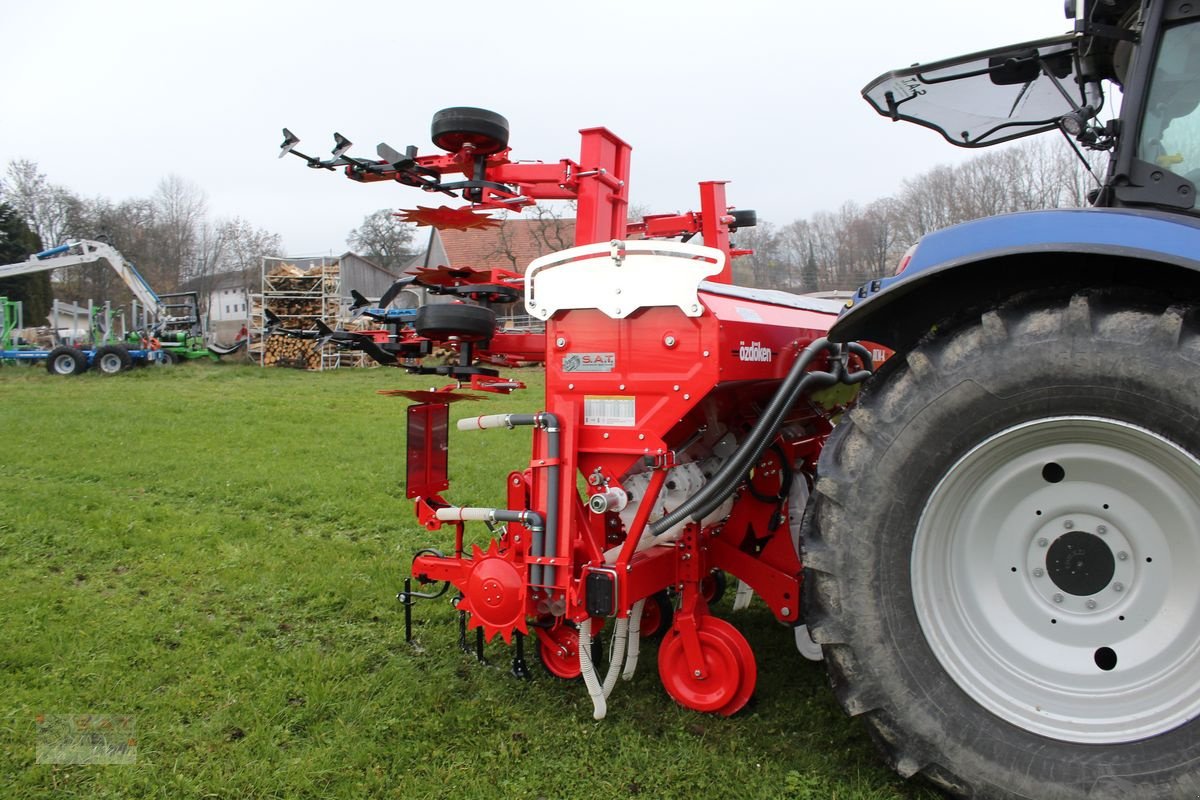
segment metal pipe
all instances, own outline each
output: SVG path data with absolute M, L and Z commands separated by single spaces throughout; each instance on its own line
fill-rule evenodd
M 558 544 L 560 477 L 560 469 L 557 463 L 560 455 L 560 426 L 558 418 L 550 412 L 540 412 L 535 414 L 505 414 L 483 415 L 459 420 L 456 425 L 460 431 L 481 430 L 503 427 L 511 429 L 517 426 L 535 426 L 544 430 L 547 436 L 547 458 L 551 462 L 547 469 L 547 497 L 545 523 L 543 530 L 534 529 L 529 553 L 536 558 L 556 556 Z M 555 567 L 532 564 L 530 578 L 532 585 L 553 585 L 555 577 Z
M 434 513 L 436 518 L 441 521 L 454 522 L 479 521 L 484 522 L 517 522 L 533 529 L 543 527 L 542 516 L 535 511 L 527 510 L 516 510 L 489 508 L 448 506 L 436 509 Z

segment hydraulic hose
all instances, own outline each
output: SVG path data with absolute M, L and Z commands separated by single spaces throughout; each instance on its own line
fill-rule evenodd
M 674 510 L 649 526 L 649 532 L 656 536 L 670 529 L 688 517 L 699 522 L 724 501 L 742 480 L 751 463 L 757 459 L 777 432 L 784 416 L 800 394 L 817 384 L 827 385 L 837 382 L 837 375 L 822 372 L 806 373 L 806 369 L 818 354 L 833 347 L 823 336 L 811 343 L 798 357 L 765 410 L 736 453 L 722 465 L 718 472 L 697 491 Z
M 863 382 L 874 373 L 874 363 L 870 352 L 864 346 L 857 342 L 850 342 L 845 346 L 849 351 L 859 356 L 863 363 L 864 369 L 851 373 L 846 374 L 843 361 L 843 370 L 840 376 L 840 381 L 847 384 L 855 384 Z

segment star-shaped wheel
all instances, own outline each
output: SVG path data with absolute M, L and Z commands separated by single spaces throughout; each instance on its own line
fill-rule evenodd
M 477 213 L 469 207 L 453 208 L 442 206 L 435 208 L 419 206 L 415 209 L 401 210 L 395 214 L 401 221 L 414 223 L 418 226 L 428 226 L 443 230 L 451 229 L 465 231 L 475 229 L 484 229 L 499 226 L 499 221 L 485 213 Z

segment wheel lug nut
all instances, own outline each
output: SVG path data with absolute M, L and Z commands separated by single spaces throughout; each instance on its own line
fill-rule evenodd
M 1121 592 L 1125 588 L 1122 582 L 1117 582 L 1113 584 L 1113 590 L 1117 592 Z
M 1043 577 L 1045 573 L 1043 569 L 1039 567 L 1034 569 L 1033 572 L 1034 577 L 1039 577 L 1037 578 Z
M 1096 530 L 1098 534 L 1102 535 L 1107 533 L 1107 526 L 1103 525 L 1098 525 Z
M 1039 538 L 1037 543 L 1039 547 L 1047 547 L 1049 543 L 1048 539 L 1044 538 Z
M 1062 594 L 1058 593 L 1053 595 L 1053 601 L 1056 603 L 1062 603 L 1064 598 Z
M 1120 551 L 1117 555 L 1118 560 L 1124 561 L 1128 559 L 1128 553 L 1124 551 Z
M 695 678 L 697 678 L 701 677 L 702 673 L 700 670 L 695 670 L 693 674 Z
M 1064 528 L 1069 530 L 1074 528 L 1074 521 L 1067 519 L 1069 520 L 1064 520 L 1063 525 Z
M 1090 599 L 1086 601 L 1086 605 L 1088 609 L 1095 609 L 1097 605 L 1096 601 Z

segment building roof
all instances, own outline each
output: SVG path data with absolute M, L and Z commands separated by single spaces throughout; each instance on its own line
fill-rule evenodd
M 439 230 L 438 237 L 445 254 L 447 266 L 483 269 L 504 269 L 523 273 L 530 262 L 541 256 L 574 246 L 575 237 L 575 220 L 551 218 L 511 218 L 502 220 L 498 226 L 491 228 L 467 230 Z M 416 266 L 424 264 L 424 259 L 418 257 Z M 430 263 L 434 268 L 442 264 Z

